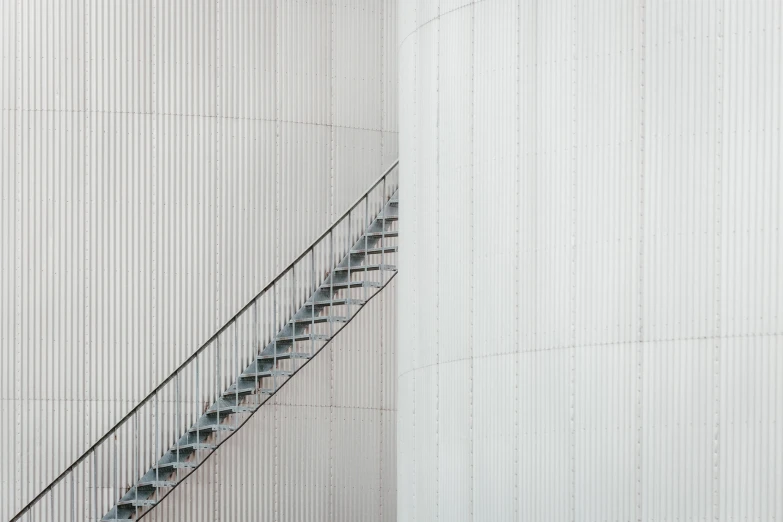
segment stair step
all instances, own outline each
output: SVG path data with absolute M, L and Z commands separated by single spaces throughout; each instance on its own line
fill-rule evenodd
M 290 343 L 294 341 L 323 340 L 328 340 L 329 336 L 326 334 L 322 334 L 300 333 L 300 334 L 280 336 L 274 338 L 279 343 Z
M 358 306 L 362 306 L 365 304 L 364 300 L 353 298 L 333 298 L 335 299 L 324 298 L 322 299 L 320 298 L 313 303 L 312 299 L 307 301 L 304 306 L 310 306 L 308 307 L 317 306 L 341 306 L 345 305 Z M 328 291 L 329 286 L 325 287 Z
M 178 462 L 169 462 L 161 464 L 158 464 L 157 468 L 162 470 L 169 469 L 195 469 L 199 463 L 195 461 L 191 462 L 184 462 L 180 461 Z M 234 431 L 233 425 L 231 428 L 223 431 Z
M 154 506 L 157 502 L 153 499 L 140 499 L 134 499 L 120 500 L 117 505 L 120 507 L 132 507 L 136 508 L 141 507 L 150 507 Z
M 250 406 L 240 404 L 236 405 L 235 397 L 226 398 L 222 397 L 213 403 L 205 413 L 209 415 L 227 415 L 231 414 L 252 412 L 255 409 Z
M 188 431 L 191 433 L 206 433 L 224 431 L 233 431 L 236 427 L 233 421 L 226 423 L 222 422 L 229 418 L 228 413 L 225 416 L 216 414 L 202 415 Z M 255 389 L 254 385 L 251 381 L 250 386 Z
M 328 290 L 329 289 L 333 289 L 362 288 L 366 287 L 369 288 L 381 288 L 382 284 L 380 282 L 359 280 L 360 281 L 345 281 L 330 283 L 332 282 L 326 283 L 320 288 Z M 352 268 L 351 272 L 363 272 L 363 270 L 353 270 Z
M 174 487 L 177 483 L 176 481 L 164 480 L 147 480 L 141 479 L 137 484 L 137 486 L 142 487 L 151 487 L 155 488 L 170 487 Z
M 155 471 L 157 468 L 159 475 L 161 470 L 170 470 L 188 468 L 192 468 L 197 466 L 197 462 L 188 460 L 192 452 L 180 452 L 178 455 L 175 448 L 174 450 L 170 450 L 157 462 L 155 467 L 151 469 L 149 478 L 155 477 Z M 157 477 L 159 480 L 160 476 Z
M 350 270 L 352 272 L 377 271 L 381 270 L 384 271 L 396 271 L 396 266 L 388 264 L 375 264 L 371 265 L 351 265 Z M 350 267 L 347 266 L 335 267 L 334 272 L 348 272 Z
M 176 442 L 180 448 L 191 448 L 193 451 L 201 449 L 213 449 L 217 446 L 207 441 L 209 437 L 209 433 L 203 433 L 199 434 L 187 432 Z M 227 401 L 233 400 L 235 397 L 233 396 L 229 398 L 221 399 Z
M 355 248 L 351 250 L 351 254 L 368 254 L 373 255 L 385 253 L 396 253 L 399 247 L 395 246 L 386 246 L 384 247 L 368 247 L 367 249 L 361 248 Z
M 192 433 L 218 432 L 221 431 L 235 431 L 235 425 L 225 424 L 220 424 L 209 424 L 191 427 L 188 431 Z
M 136 509 L 134 508 L 126 507 L 122 509 L 115 505 L 108 513 L 101 518 L 101 522 L 114 522 L 132 520 L 136 513 Z
M 155 488 L 134 486 L 123 496 L 117 504 L 117 508 L 130 507 L 134 508 L 143 507 L 149 507 L 154 506 L 157 502 L 155 498 Z
M 382 213 L 377 216 L 376 220 L 381 222 L 385 221 L 387 222 L 394 221 L 398 221 L 399 217 L 398 208 L 397 206 L 387 206 Z
M 277 376 L 281 376 L 290 377 L 293 372 L 284 370 L 274 369 L 265 370 L 244 372 L 239 376 L 243 379 L 248 379 L 252 380 L 256 378 L 265 378 Z
M 231 385 L 222 395 L 224 397 L 229 397 L 244 394 L 254 393 L 256 390 L 255 385 L 252 381 L 240 380 Z
M 186 444 L 178 446 L 180 450 L 190 451 L 205 450 L 214 450 L 217 446 L 213 444 L 201 442 L 202 443 L 196 443 Z
M 318 315 L 314 316 L 310 315 L 310 316 L 295 317 L 291 322 L 295 322 L 297 324 L 316 324 L 330 322 L 345 322 L 349 319 L 343 316 L 338 316 L 326 315 L 320 316 Z
M 365 234 L 366 237 L 373 239 L 381 238 L 398 237 L 400 231 L 396 230 L 390 230 L 388 231 L 372 231 Z
M 254 412 L 254 408 L 247 406 L 231 406 L 227 407 L 214 408 L 212 407 L 205 412 L 204 415 L 211 415 L 218 416 L 218 415 L 222 417 L 234 414 Z
M 276 358 L 274 353 L 264 354 L 263 353 L 257 356 L 258 361 L 274 361 L 275 359 L 279 360 L 294 359 L 310 359 L 310 353 L 298 352 L 278 352 Z

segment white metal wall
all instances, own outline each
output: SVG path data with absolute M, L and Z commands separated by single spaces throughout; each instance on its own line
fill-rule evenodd
M 395 279 L 372 299 L 344 329 L 233 436 L 214 453 L 212 457 L 163 500 L 148 517 L 151 522 L 191 520 L 195 522 L 260 520 L 302 522 L 332 520 L 364 522 L 368 521 L 391 522 L 396 520 L 396 384 L 397 312 Z
M 108 1 L 0 0 L 0 307 L 0 520 L 10 517 L 180 363 L 339 216 L 397 156 L 396 2 L 390 0 L 256 1 L 209 0 L 174 2 L 155 0 Z
M 783 285 L 780 269 L 783 246 L 782 124 L 783 118 L 783 5 L 777 1 L 705 0 L 483 0 L 399 0 L 401 189 L 405 196 L 399 288 L 398 517 L 400 521 L 470 520 L 593 521 L 618 520 L 774 520 L 783 517 Z

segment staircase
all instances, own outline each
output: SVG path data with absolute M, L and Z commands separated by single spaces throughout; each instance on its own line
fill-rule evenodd
M 139 520 L 236 431 L 310 359 L 396 274 L 398 198 L 395 163 L 352 208 L 254 299 L 107 434 L 11 520 Z

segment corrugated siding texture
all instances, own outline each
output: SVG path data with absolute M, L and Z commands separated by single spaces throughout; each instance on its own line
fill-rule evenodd
M 0 520 L 11 516 L 72 462 L 320 234 L 397 158 L 396 1 L 269 2 L 209 0 L 194 3 L 153 0 L 56 2 L 7 0 L 0 2 L 0 221 L 2 313 L 0 317 L 0 416 L 5 420 L 0 428 Z
M 555 0 L 399 0 L 401 173 L 407 208 L 400 225 L 406 241 L 400 256 L 400 312 L 398 506 L 401 520 L 770 520 L 783 516 L 783 425 L 783 392 L 783 338 L 781 256 L 783 113 L 783 7 L 775 1 Z
M 366 305 L 360 313 L 316 356 L 203 465 L 185 480 L 147 516 L 150 521 L 178 520 L 209 521 L 217 520 L 246 521 L 254 520 L 303 521 L 339 520 L 361 522 L 372 520 L 391 522 L 397 520 L 394 456 L 395 442 L 396 366 L 394 362 L 396 345 L 397 283 L 395 279 Z

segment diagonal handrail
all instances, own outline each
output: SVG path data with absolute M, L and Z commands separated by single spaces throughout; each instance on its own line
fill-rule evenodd
M 399 164 L 398 158 L 383 172 L 364 194 L 360 197 L 295 259 L 288 265 L 270 282 L 231 317 L 194 352 L 175 369 L 132 409 L 112 426 L 105 434 L 86 450 L 31 500 L 12 518 L 10 522 L 15 522 L 19 520 L 71 473 L 100 447 L 104 443 L 117 433 L 118 429 L 140 412 L 141 408 L 148 404 L 190 364 L 202 354 L 220 338 L 231 326 L 236 324 L 237 319 L 250 309 L 265 293 L 271 289 L 309 254 L 311 254 L 318 244 L 331 234 L 340 223 L 352 214 L 359 204 L 366 200 L 369 196 L 380 184 L 384 182 Z

